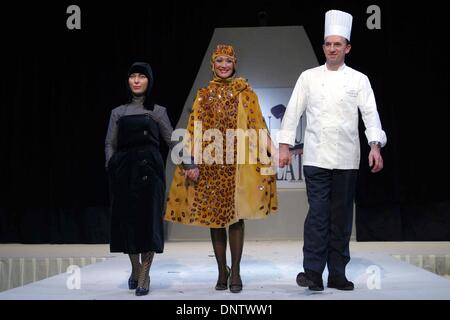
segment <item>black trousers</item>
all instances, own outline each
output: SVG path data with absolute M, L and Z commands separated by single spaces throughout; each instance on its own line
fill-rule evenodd
M 305 270 L 310 270 L 322 274 L 326 265 L 327 265 L 330 276 L 345 276 L 345 268 L 350 260 L 349 243 L 352 231 L 353 215 L 353 204 L 357 174 L 357 170 L 333 170 L 310 166 L 303 166 L 305 178 L 309 209 L 304 226 L 304 242 L 303 253 L 304 257 L 303 266 Z

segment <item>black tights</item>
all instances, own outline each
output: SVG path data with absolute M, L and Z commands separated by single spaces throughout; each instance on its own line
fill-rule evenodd
M 244 228 L 245 230 L 244 220 L 239 220 L 239 221 L 229 226 L 229 239 L 232 263 L 231 268 L 231 284 L 241 283 L 240 274 L 240 263 L 242 255 L 244 240 Z M 226 283 L 227 273 L 227 264 L 226 257 L 227 239 L 226 228 L 211 228 L 211 238 L 216 259 L 218 265 L 219 277 L 218 282 L 222 283 Z
M 132 265 L 132 269 L 131 278 L 134 280 L 138 280 L 138 287 L 142 287 L 148 289 L 149 283 L 149 273 L 152 263 L 154 255 L 154 252 L 150 251 L 148 252 L 140 254 L 141 258 L 141 261 L 139 261 L 139 254 L 128 254 Z
M 132 270 L 130 278 L 133 280 L 138 280 L 139 273 L 141 266 L 141 264 L 139 260 L 139 254 L 129 254 L 130 262 L 131 260 Z

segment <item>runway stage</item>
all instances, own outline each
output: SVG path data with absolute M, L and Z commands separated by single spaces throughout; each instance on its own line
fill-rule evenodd
M 433 269 L 448 273 L 450 266 L 450 242 L 351 242 L 352 259 L 347 269 L 347 277 L 355 283 L 355 291 L 347 292 L 327 288 L 322 292 L 317 293 L 297 286 L 295 280 L 297 273 L 302 270 L 302 243 L 298 241 L 247 241 L 244 246 L 244 253 L 241 265 L 241 272 L 244 288 L 240 294 L 234 294 L 228 291 L 215 291 L 214 286 L 217 279 L 216 264 L 211 244 L 207 242 L 166 242 L 165 253 L 155 256 L 151 272 L 151 290 L 147 296 L 137 297 L 126 287 L 131 268 L 128 257 L 123 254 L 110 254 L 108 245 L 30 245 L 8 244 L 0 245 L 0 255 L 3 263 L 0 282 L 9 281 L 14 270 L 5 265 L 5 261 L 11 261 L 17 258 L 39 261 L 43 258 L 58 259 L 70 258 L 73 265 L 85 258 L 93 262 L 78 269 L 73 267 L 66 273 L 67 267 L 62 269 L 60 274 L 19 287 L 0 292 L 0 300 L 192 300 L 389 300 L 450 300 L 450 280 L 443 275 L 437 275 L 423 268 Z M 424 268 L 418 267 L 401 259 L 422 264 Z M 23 279 L 25 270 L 15 270 Z M 327 271 L 323 276 L 326 285 Z

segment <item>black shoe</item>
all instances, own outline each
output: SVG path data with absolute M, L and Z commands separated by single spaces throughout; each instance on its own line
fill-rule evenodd
M 336 288 L 334 289 L 349 291 L 354 290 L 354 285 L 350 280 L 349 282 L 345 276 L 340 276 L 336 277 L 332 276 L 333 277 L 328 277 L 328 281 L 327 286 L 329 288 Z
M 150 282 L 150 278 L 148 277 L 146 281 L 146 286 L 144 287 L 137 287 L 135 293 L 136 296 L 143 296 L 148 294 L 149 292 Z
M 222 291 L 222 290 L 226 290 L 228 289 L 230 274 L 231 272 L 229 267 L 227 265 L 227 269 L 226 282 L 224 283 L 220 283 L 218 280 L 215 287 L 215 290 Z
M 241 292 L 243 287 L 242 282 L 235 284 L 230 284 L 229 288 L 230 292 L 234 293 L 238 293 Z
M 138 280 L 136 279 L 137 280 L 133 279 L 130 275 L 130 278 L 128 280 L 128 286 L 130 290 L 135 290 L 138 286 Z
M 304 272 L 300 272 L 297 276 L 296 281 L 299 286 L 304 287 L 308 287 L 310 290 L 315 291 L 323 291 L 324 289 L 323 282 L 320 274 L 312 271 L 308 271 Z
M 241 278 L 239 275 L 239 282 L 235 283 L 231 283 L 231 279 L 230 282 L 229 289 L 231 293 L 237 293 L 241 292 L 243 287 Z M 231 276 L 229 277 L 231 278 Z

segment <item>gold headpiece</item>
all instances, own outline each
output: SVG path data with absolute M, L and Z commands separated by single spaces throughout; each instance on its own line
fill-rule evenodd
M 219 46 L 218 44 L 212 55 L 212 61 L 214 61 L 217 56 L 221 56 L 222 55 L 232 58 L 236 64 L 237 59 L 235 55 L 235 53 L 234 48 L 230 45 L 226 45 L 220 44 Z

